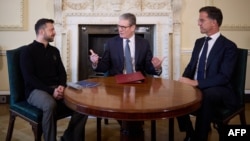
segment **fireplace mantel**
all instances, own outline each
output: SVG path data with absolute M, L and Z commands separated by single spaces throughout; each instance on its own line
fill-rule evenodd
M 68 81 L 77 81 L 78 71 L 78 46 L 79 42 L 78 37 L 78 24 L 99 25 L 101 24 L 106 25 L 111 25 L 117 24 L 119 15 L 123 13 L 128 12 L 135 14 L 137 18 L 137 24 L 151 24 L 155 25 L 154 40 L 154 50 L 153 54 L 159 58 L 166 57 L 162 65 L 163 71 L 161 78 L 175 78 L 179 73 L 179 63 L 175 63 L 180 61 L 179 55 L 180 51 L 180 14 L 181 0 L 111 0 L 54 0 L 54 4 L 55 24 L 57 35 L 55 40 L 55 44 L 61 52 L 64 65 L 65 65 L 68 76 Z

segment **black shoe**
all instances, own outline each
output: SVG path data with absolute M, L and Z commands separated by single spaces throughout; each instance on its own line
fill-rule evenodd
M 63 137 L 64 136 L 61 136 L 60 141 L 65 141 Z
M 192 136 L 186 136 L 184 139 L 184 141 L 196 141 L 194 137 Z
M 212 130 L 211 126 L 209 126 L 209 132 L 213 131 Z
M 184 138 L 184 141 L 191 141 L 191 137 L 187 136 Z
M 186 138 L 185 136 L 184 141 L 193 141 L 194 137 L 194 130 L 192 129 L 191 131 L 191 129 L 187 131 L 186 134 Z

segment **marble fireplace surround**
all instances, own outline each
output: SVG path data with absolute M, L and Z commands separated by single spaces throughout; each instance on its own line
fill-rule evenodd
M 78 28 L 79 24 L 98 25 L 111 25 L 117 24 L 119 15 L 126 12 L 134 13 L 137 18 L 137 24 L 154 24 L 154 50 L 153 55 L 161 58 L 165 56 L 167 57 L 162 64 L 163 72 L 161 76 L 163 78 L 175 78 L 179 74 L 180 48 L 180 14 L 181 0 L 54 0 L 55 27 L 56 29 L 57 35 L 55 39 L 55 45 L 60 49 L 64 65 L 68 74 L 68 81 L 78 81 L 78 60 L 79 38 Z

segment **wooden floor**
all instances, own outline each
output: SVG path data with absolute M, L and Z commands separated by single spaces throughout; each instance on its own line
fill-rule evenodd
M 34 140 L 32 131 L 31 130 L 31 126 L 25 121 L 17 117 L 16 121 L 12 138 L 12 141 L 32 141 Z M 107 125 L 106 126 L 102 120 L 102 141 L 119 141 L 120 136 L 119 127 L 117 121 L 112 119 L 109 119 L 109 124 Z M 9 118 L 8 104 L 0 104 L 0 141 L 4 141 L 6 136 L 8 126 Z M 157 141 L 168 141 L 168 121 L 169 120 L 166 119 L 162 120 L 157 120 Z M 96 118 L 92 117 L 90 117 L 87 122 L 86 127 L 86 135 L 85 140 L 88 141 L 96 141 Z M 58 128 L 57 135 L 58 141 L 59 141 L 60 136 L 62 136 L 63 132 L 67 126 L 69 119 L 70 118 L 66 118 L 59 121 L 58 122 Z M 179 131 L 177 123 L 175 119 L 175 131 L 174 137 L 175 141 L 182 141 L 186 134 Z M 145 141 L 150 141 L 150 121 L 145 121 L 144 127 L 145 135 Z M 209 141 L 217 141 L 218 139 L 218 135 L 215 129 L 212 129 L 212 131 L 209 136 Z M 246 103 L 246 114 L 247 124 L 250 124 L 250 103 Z M 240 124 L 239 119 L 240 118 L 236 117 L 229 123 L 232 124 Z M 194 121 L 196 117 L 191 117 L 192 121 Z

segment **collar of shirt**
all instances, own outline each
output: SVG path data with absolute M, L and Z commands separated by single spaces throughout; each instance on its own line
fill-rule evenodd
M 208 37 L 212 38 L 208 41 L 208 47 L 207 58 L 215 42 L 218 38 L 220 36 L 220 32 L 218 32 Z
M 46 48 L 45 48 L 44 44 L 39 42 L 35 40 L 33 42 L 35 46 L 43 49 L 47 49 L 51 47 L 49 43 Z

